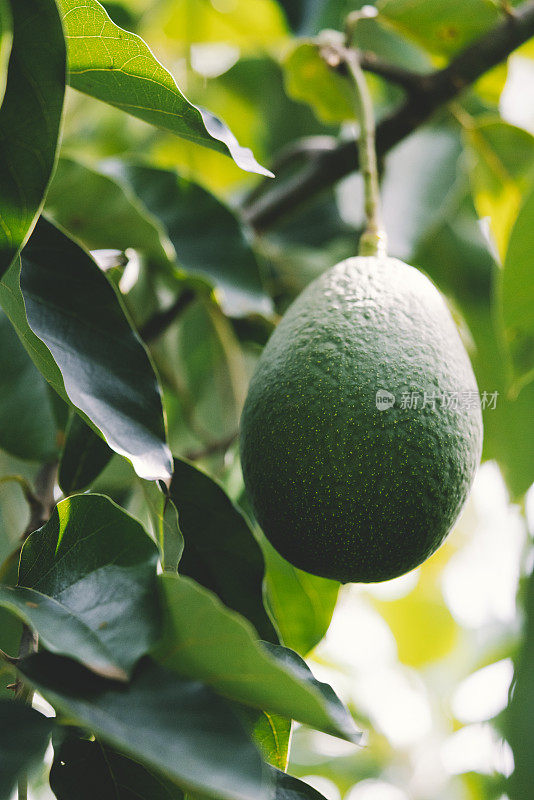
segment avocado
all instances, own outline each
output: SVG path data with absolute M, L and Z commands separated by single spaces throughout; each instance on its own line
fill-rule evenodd
M 240 444 L 244 482 L 258 521 L 270 543 L 292 564 L 313 574 L 346 582 L 376 582 L 396 578 L 419 565 L 439 547 L 456 521 L 470 489 L 482 450 L 482 422 L 479 394 L 470 361 L 444 299 L 429 279 L 416 269 L 394 258 L 360 256 L 340 262 L 309 285 L 289 308 L 264 349 L 253 375 L 242 416 Z

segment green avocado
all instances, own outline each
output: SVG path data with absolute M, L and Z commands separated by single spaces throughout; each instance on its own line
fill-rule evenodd
M 383 257 L 357 257 L 341 262 L 310 284 L 291 306 L 266 345 L 251 382 L 241 421 L 241 455 L 245 485 L 258 521 L 273 546 L 292 564 L 311 573 L 345 582 L 377 582 L 397 577 L 418 566 L 438 548 L 456 521 L 470 489 L 482 450 L 482 422 L 479 395 L 472 367 L 444 298 L 426 276 L 399 260 Z

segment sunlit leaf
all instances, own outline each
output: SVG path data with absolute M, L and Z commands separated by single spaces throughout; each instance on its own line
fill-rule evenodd
M 13 612 L 37 632 L 43 645 L 52 652 L 70 656 L 101 675 L 125 680 L 137 660 L 149 650 L 159 635 L 159 608 L 156 596 L 156 575 L 157 549 L 138 522 L 124 512 L 107 498 L 99 495 L 78 495 L 59 503 L 47 524 L 28 538 L 22 550 L 17 588 L 0 586 L 0 604 Z
M 275 618 L 283 643 L 302 655 L 306 655 L 324 636 L 329 626 L 336 603 L 340 585 L 336 582 L 301 571 L 282 558 L 267 541 L 263 539 L 262 544 L 267 569 L 265 584 L 267 603 Z
M 15 263 L 0 285 L 0 300 L 26 348 L 41 372 L 61 396 L 72 403 L 103 435 L 111 448 L 130 459 L 139 475 L 148 479 L 167 478 L 171 473 L 171 458 L 166 442 L 159 386 L 147 353 L 131 326 L 111 285 L 95 263 L 83 249 L 42 217 L 23 254 L 19 285 L 19 267 Z
M 354 93 L 349 81 L 328 67 L 317 46 L 310 42 L 303 42 L 295 46 L 284 61 L 284 66 L 286 87 L 289 95 L 299 101 L 309 103 L 320 118 L 326 122 L 342 122 L 355 119 L 355 106 Z
M 534 232 L 532 223 L 534 218 L 534 191 L 532 191 L 523 204 L 511 233 L 502 274 L 502 290 L 503 320 L 516 374 L 520 381 L 534 377 L 534 265 L 533 261 L 534 245 Z
M 3 99 L 7 81 L 8 64 L 11 51 L 13 36 L 13 20 L 9 0 L 0 0 L 0 105 Z
M 358 741 L 360 735 L 350 715 L 331 689 L 323 694 L 323 686 L 313 682 L 309 670 L 296 654 L 288 655 L 284 648 L 279 648 L 274 656 L 270 654 L 275 645 L 259 644 L 251 627 L 242 617 L 224 607 L 214 595 L 189 579 L 166 573 L 160 579 L 166 608 L 164 634 L 156 652 L 156 659 L 182 676 L 203 679 L 221 693 L 234 700 L 295 719 L 351 741 Z M 279 665 L 277 658 L 280 654 L 284 663 Z
M 263 711 L 259 713 L 251 709 L 246 709 L 255 719 L 252 730 L 253 737 L 263 757 L 268 763 L 281 770 L 286 770 L 288 762 L 292 723 L 290 719 Z
M 10 5 L 13 14 L 14 34 L 4 98 L 0 110 L 0 213 L 2 221 L 0 228 L 0 277 L 4 274 L 29 235 L 40 213 L 55 161 L 65 88 L 66 56 L 62 28 L 55 2 L 51 0 L 18 0 Z M 1 39 L 0 69 L 4 66 L 9 30 Z M 4 7 L 2 21 L 5 25 L 6 15 Z
M 525 131 L 500 120 L 491 120 L 482 122 L 467 128 L 465 135 L 472 159 L 471 178 L 475 203 L 480 217 L 489 217 L 492 231 L 500 257 L 504 260 L 511 230 L 526 192 L 531 188 L 534 177 L 534 137 Z
M 20 669 L 27 678 L 53 706 L 63 712 L 69 719 L 86 728 L 123 753 L 159 771 L 185 789 L 224 800 L 270 800 L 270 780 L 258 752 L 228 703 L 198 681 L 183 680 L 147 659 L 138 666 L 129 684 L 117 684 L 90 673 L 73 662 L 47 654 L 40 654 L 25 660 Z
M 449 55 L 459 50 L 494 26 L 502 18 L 498 3 L 485 0 L 471 0 L 467 14 L 464 0 L 379 0 L 377 6 L 381 17 L 405 35 L 414 39 L 430 52 L 441 55 Z
M 240 146 L 226 126 L 212 115 L 195 107 L 184 97 L 170 73 L 160 64 L 144 41 L 139 36 L 117 27 L 97 0 L 58 0 L 63 21 L 68 48 L 69 78 L 70 85 L 81 91 L 181 137 L 232 156 L 235 162 L 244 170 L 266 175 L 271 174 L 256 162 L 251 151 Z

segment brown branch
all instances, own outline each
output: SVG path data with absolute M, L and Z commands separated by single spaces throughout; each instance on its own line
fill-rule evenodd
M 429 119 L 437 110 L 456 97 L 485 73 L 506 59 L 514 50 L 534 36 L 534 2 L 531 0 L 518 8 L 494 28 L 455 57 L 445 68 L 420 77 L 412 86 L 404 103 L 377 126 L 376 141 L 378 155 L 382 156 Z M 259 233 L 272 227 L 281 219 L 320 192 L 332 186 L 343 177 L 358 169 L 358 156 L 356 142 L 341 142 L 334 150 L 318 152 L 314 157 L 309 159 L 302 169 L 284 181 L 269 182 L 271 189 L 247 203 L 243 211 L 245 220 Z

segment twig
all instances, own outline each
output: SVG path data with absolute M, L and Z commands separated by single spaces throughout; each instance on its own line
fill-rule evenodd
M 382 218 L 377 160 L 375 146 L 375 128 L 374 111 L 371 96 L 368 89 L 365 77 L 360 66 L 358 53 L 354 49 L 344 48 L 343 57 L 354 83 L 355 105 L 360 125 L 359 152 L 359 161 L 364 183 L 364 199 L 366 222 L 366 228 L 360 238 L 359 255 L 385 255 L 386 247 L 386 238 Z
M 392 83 L 396 84 L 402 88 L 408 93 L 417 92 L 424 86 L 425 75 L 388 62 L 385 62 L 371 52 L 363 51 L 360 56 L 360 64 L 363 70 L 371 73 L 383 78 Z
M 185 310 L 195 298 L 195 292 L 190 289 L 185 289 L 171 306 L 163 311 L 157 312 L 141 327 L 139 334 L 145 343 L 150 343 L 156 339 L 165 332 L 168 328 Z
M 434 112 L 454 98 L 485 73 L 506 59 L 508 55 L 534 35 L 534 2 L 530 1 L 517 8 L 513 16 L 508 16 L 494 28 L 459 54 L 443 69 L 420 77 L 417 91 L 412 91 L 401 106 L 377 126 L 376 136 L 377 154 L 382 156 L 429 119 Z M 252 202 L 245 202 L 244 218 L 259 233 L 272 227 L 281 219 L 318 193 L 330 187 L 357 168 L 358 158 L 356 142 L 350 141 L 341 143 L 333 150 L 318 153 L 304 165 L 302 169 L 283 182 L 271 181 L 269 189 Z

